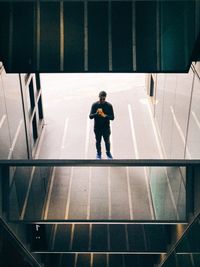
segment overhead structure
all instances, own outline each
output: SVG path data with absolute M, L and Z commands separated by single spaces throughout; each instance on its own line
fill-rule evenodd
M 200 2 L 195 0 L 187 1 L 169 1 L 22 1 L 6 1 L 0 3 L 0 59 L 3 63 L 7 72 L 91 72 L 187 72 L 192 61 L 199 57 L 198 42 L 198 37 L 200 30 Z

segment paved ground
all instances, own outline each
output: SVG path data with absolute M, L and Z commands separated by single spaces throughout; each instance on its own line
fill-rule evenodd
M 155 137 L 154 126 L 152 123 L 149 104 L 145 92 L 145 76 L 142 74 L 118 74 L 114 75 L 108 74 L 79 74 L 78 76 L 74 74 L 65 74 L 64 78 L 60 75 L 53 74 L 51 75 L 43 75 L 41 79 L 43 90 L 44 113 L 45 119 L 45 129 L 43 137 L 44 143 L 42 140 L 39 149 L 39 158 L 68 158 L 72 159 L 83 158 L 95 158 L 96 153 L 95 148 L 95 141 L 93 131 L 93 121 L 88 117 L 92 103 L 98 99 L 98 94 L 100 90 L 105 90 L 108 94 L 107 100 L 113 104 L 115 115 L 115 120 L 111 123 L 112 127 L 112 137 L 111 135 L 113 157 L 117 159 L 144 158 L 160 158 L 159 145 Z

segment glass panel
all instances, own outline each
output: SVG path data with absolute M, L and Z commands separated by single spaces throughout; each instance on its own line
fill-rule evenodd
M 9 154 L 10 145 L 10 135 L 8 125 L 8 118 L 5 105 L 5 101 L 3 87 L 2 80 L 0 76 L 0 158 L 3 159 L 7 159 Z
M 163 107 L 164 95 L 166 79 L 166 75 L 164 74 L 157 74 L 157 81 L 156 94 L 156 98 L 155 115 L 156 119 L 160 133 L 161 133 L 163 117 Z
M 184 181 L 185 181 L 184 172 L 181 172 L 180 168 L 176 167 L 152 167 L 148 170 L 149 172 L 150 182 L 153 204 L 156 219 L 161 220 L 165 219 L 178 220 L 185 220 L 186 216 L 186 196 L 185 198 L 186 193 Z
M 173 118 L 173 125 L 172 148 L 172 158 L 184 158 L 185 145 L 186 135 L 188 123 L 188 118 L 190 103 L 193 78 L 193 72 L 190 68 L 190 70 L 189 74 L 177 74 L 177 81 L 175 93 L 175 101 L 172 114 L 171 114 Z
M 195 76 L 193 92 L 192 97 L 191 109 L 189 121 L 189 125 L 187 142 L 187 146 L 188 150 L 186 152 L 186 157 L 188 158 L 192 157 L 194 159 L 199 159 L 200 157 L 200 131 L 200 104 L 199 106 L 200 100 L 200 80 L 197 75 Z
M 2 81 L 5 97 L 4 103 L 2 104 L 6 106 L 6 113 L 7 119 L 4 124 L 2 142 L 4 147 L 6 143 L 9 136 L 11 141 L 9 154 L 9 158 L 27 158 L 27 150 L 25 133 L 25 129 L 23 111 L 22 106 L 21 91 L 19 79 L 19 74 L 7 74 L 2 76 Z M 8 135 L 7 127 L 9 127 L 9 133 Z M 6 136 L 7 133 L 7 138 Z
M 9 197 L 9 216 L 10 220 L 32 220 L 36 221 L 45 220 L 104 220 L 108 221 L 113 220 L 119 221 L 130 220 L 148 221 L 153 220 L 168 220 L 174 221 L 185 220 L 185 189 L 181 173 L 179 168 L 171 167 L 153 167 L 149 168 L 139 167 L 17 167 L 15 171 Z
M 176 91 L 175 90 L 176 96 L 175 105 L 174 109 L 177 120 L 184 135 L 184 139 L 185 138 L 187 126 L 187 118 L 189 111 L 189 107 L 190 103 L 192 86 L 194 73 L 193 73 L 192 69 L 190 69 L 189 74 L 177 74 L 177 78 Z
M 175 96 L 176 80 L 177 78 L 175 74 L 169 74 L 171 75 L 166 75 L 165 83 L 165 87 L 163 101 L 163 108 L 162 127 L 161 134 L 163 143 L 165 150 L 166 156 L 167 158 L 171 158 L 172 144 L 173 124 L 173 120 L 172 111 L 174 103 Z
M 191 96 L 193 77 L 194 74 L 191 68 L 189 74 L 158 74 L 157 77 L 156 103 L 155 114 L 164 148 L 166 158 L 184 158 L 185 150 L 185 143 L 187 131 L 188 122 L 188 118 Z M 186 147 L 186 152 L 189 158 L 192 158 L 192 156 L 189 152 L 188 147 Z

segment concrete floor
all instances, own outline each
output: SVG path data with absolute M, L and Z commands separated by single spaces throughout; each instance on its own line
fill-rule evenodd
M 45 123 L 44 132 L 40 144 L 38 154 L 38 158 L 50 158 L 77 159 L 86 158 L 91 159 L 95 158 L 96 153 L 95 146 L 95 140 L 93 132 L 93 120 L 88 119 L 92 103 L 98 100 L 98 95 L 99 91 L 104 90 L 108 93 L 107 97 L 107 101 L 113 104 L 115 119 L 111 124 L 112 130 L 111 140 L 112 144 L 112 152 L 115 159 L 152 158 L 161 158 L 160 145 L 157 139 L 155 128 L 153 123 L 148 100 L 146 96 L 145 87 L 145 78 L 144 74 L 67 74 L 63 75 L 61 74 L 41 75 L 41 76 L 41 82 L 43 90 L 43 96 Z

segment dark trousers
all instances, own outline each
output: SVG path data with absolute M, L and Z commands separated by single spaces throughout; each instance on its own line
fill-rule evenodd
M 101 143 L 102 135 L 105 143 L 106 153 L 110 153 L 110 135 L 111 133 L 110 128 L 105 128 L 107 129 L 94 129 L 95 136 L 96 140 L 96 145 L 97 153 L 100 154 L 101 154 Z

